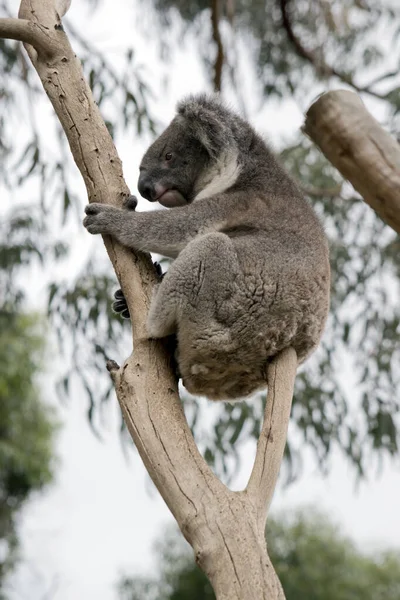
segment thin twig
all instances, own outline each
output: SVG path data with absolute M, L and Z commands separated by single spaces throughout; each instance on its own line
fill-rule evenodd
M 315 197 L 328 197 L 333 198 L 339 196 L 341 193 L 343 184 L 341 183 L 337 185 L 329 188 L 319 188 L 308 186 L 304 186 L 306 185 L 301 186 L 302 191 L 307 195 Z
M 220 0 L 212 0 L 211 7 L 211 21 L 212 25 L 213 39 L 215 43 L 217 52 L 214 65 L 214 89 L 217 93 L 221 91 L 222 75 L 222 71 L 224 60 L 224 50 L 221 37 L 219 28 L 220 12 Z
M 388 72 L 376 77 L 365 86 L 366 88 L 370 88 L 372 86 L 382 82 L 384 80 L 398 76 L 400 74 L 400 70 L 398 69 L 394 69 L 396 70 L 390 71 Z

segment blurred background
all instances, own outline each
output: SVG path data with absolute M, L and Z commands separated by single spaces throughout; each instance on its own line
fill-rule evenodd
M 400 369 L 399 237 L 362 201 L 301 131 L 305 113 L 320 92 L 343 87 L 358 92 L 375 118 L 397 139 L 400 134 L 400 8 L 397 1 L 347 0 L 133 0 L 75 0 L 63 22 L 118 149 L 131 192 L 135 194 L 139 163 L 144 150 L 172 118 L 176 101 L 190 93 L 216 90 L 262 133 L 303 188 L 324 224 L 330 240 L 332 273 L 331 314 L 321 347 L 298 373 L 287 448 L 267 534 L 270 552 L 289 600 L 396 600 L 400 599 L 399 437 Z M 90 237 L 81 225 L 87 195 L 58 121 L 20 43 L 0 40 L 0 598 L 7 600 L 207 600 L 213 598 L 211 588 L 193 564 L 192 555 L 174 528 L 170 514 L 152 484 L 125 430 L 105 366 L 106 356 L 121 362 L 132 352 L 129 325 L 111 314 L 111 296 L 118 286 L 100 237 Z M 266 398 L 260 393 L 250 402 L 226 406 L 195 399 L 182 390 L 185 411 L 200 449 L 222 480 L 237 490 L 247 484 Z M 17 2 L 0 0 L 0 16 L 17 16 Z M 142 199 L 138 210 L 151 209 Z

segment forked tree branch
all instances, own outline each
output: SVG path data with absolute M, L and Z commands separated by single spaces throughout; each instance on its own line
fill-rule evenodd
M 178 394 L 177 383 L 170 367 L 169 356 L 162 343 L 147 339 L 146 320 L 155 274 L 149 256 L 129 251 L 106 236 L 104 242 L 126 298 L 131 316 L 134 351 L 122 367 L 111 361 L 108 365 L 127 426 L 150 475 L 195 553 L 196 560 L 210 579 L 218 600 L 284 600 L 283 591 L 267 553 L 264 534 L 265 519 L 276 481 L 285 441 L 295 374 L 296 356 L 293 349 L 277 357 L 268 372 L 270 388 L 263 431 L 258 446 L 254 469 L 247 489 L 241 492 L 232 492 L 214 475 L 199 452 L 187 423 Z M 120 204 L 129 193 L 123 177 L 121 164 L 110 136 L 82 73 L 81 67 L 62 28 L 53 0 L 21 0 L 20 17 L 48 35 L 48 49 L 30 39 L 26 48 L 67 136 L 74 159 L 84 179 L 90 201 Z
M 392 136 L 382 128 L 367 110 L 356 93 L 345 90 L 337 90 L 322 95 L 308 110 L 303 130 L 319 147 L 327 158 L 354 187 L 383 220 L 400 234 L 400 146 Z

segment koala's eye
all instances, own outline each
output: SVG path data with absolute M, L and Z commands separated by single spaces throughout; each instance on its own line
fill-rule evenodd
M 172 158 L 172 153 L 169 152 L 165 154 L 165 159 L 166 161 L 170 161 Z

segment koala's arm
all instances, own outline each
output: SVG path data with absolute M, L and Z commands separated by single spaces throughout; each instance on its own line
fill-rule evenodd
M 244 221 L 244 215 L 246 211 L 245 202 L 238 208 L 239 199 L 222 193 L 221 195 L 195 202 L 186 206 L 166 210 L 143 212 L 136 212 L 124 209 L 120 209 L 109 205 L 93 203 L 87 206 L 85 210 L 87 216 L 84 220 L 84 225 L 91 234 L 108 234 L 113 236 L 123 245 L 139 250 L 158 253 L 173 258 L 196 236 L 213 231 L 218 231 L 228 228 L 240 226 Z

